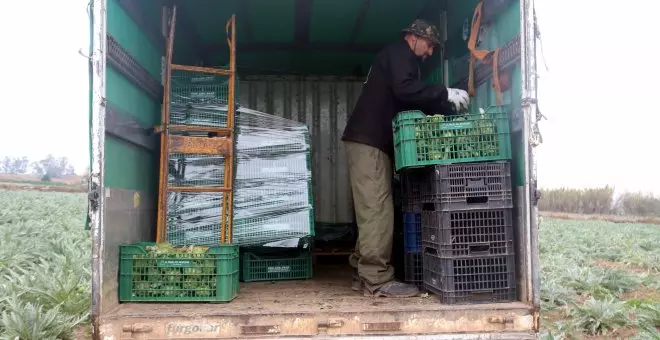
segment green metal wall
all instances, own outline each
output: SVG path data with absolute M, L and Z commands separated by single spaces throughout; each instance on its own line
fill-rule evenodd
M 520 29 L 519 19 L 520 13 L 519 3 L 516 1 L 511 4 L 504 12 L 499 15 L 492 28 L 487 33 L 484 38 L 483 49 L 492 50 L 503 45 L 514 38 L 519 35 Z M 471 112 L 477 113 L 479 107 L 485 107 L 497 104 L 496 94 L 493 88 L 492 80 L 489 80 L 477 88 L 476 94 L 472 101 Z M 521 76 L 520 65 L 516 65 L 512 73 L 512 84 L 508 91 L 503 92 L 502 98 L 503 104 L 515 107 L 520 106 Z
M 107 32 L 114 37 L 116 41 L 136 59 L 151 75 L 157 79 L 161 79 L 161 57 L 164 51 L 159 51 L 147 37 L 118 4 L 117 0 L 109 0 L 107 8 Z M 152 15 L 144 15 L 148 18 L 154 18 L 156 13 L 152 11 Z M 145 1 L 145 3 L 153 3 L 153 1 Z
M 499 14 L 494 24 L 484 37 L 484 49 L 491 50 L 500 47 L 520 34 L 520 5 L 519 1 L 512 1 L 505 11 Z M 524 184 L 524 152 L 523 147 L 522 132 L 512 132 L 512 152 L 513 156 L 512 179 L 514 186 L 520 186 Z M 519 108 L 521 104 L 521 91 L 522 81 L 520 64 L 516 64 L 511 73 L 511 85 L 508 91 L 503 92 L 502 97 L 502 104 L 509 105 L 513 109 Z M 496 92 L 494 91 L 492 79 L 489 80 L 477 88 L 476 94 L 471 103 L 471 112 L 478 113 L 478 108 L 485 108 L 491 105 L 497 105 Z M 516 125 L 515 121 L 512 126 Z
M 442 77 L 442 72 L 449 72 L 450 85 L 457 81 L 452 76 L 451 61 L 468 55 L 467 40 L 463 40 L 463 27 L 466 19 L 468 24 L 468 38 L 471 30 L 473 12 L 478 0 L 465 0 L 461 1 L 447 1 L 447 57 L 450 61 L 450 70 L 442 70 L 440 66 L 433 75 L 432 73 L 428 80 L 432 82 L 438 82 L 438 77 Z M 512 1 L 506 9 L 498 15 L 492 27 L 485 36 L 482 49 L 492 50 L 503 45 L 520 34 L 520 1 Z M 513 185 L 519 186 L 524 184 L 524 156 L 522 132 L 516 131 L 511 135 L 513 158 Z M 496 95 L 491 78 L 489 80 L 477 88 L 475 96 L 471 101 L 470 112 L 479 113 L 478 109 L 497 104 Z M 521 103 L 521 69 L 518 63 L 511 72 L 511 88 L 502 94 L 502 104 L 508 105 L 512 108 L 519 108 Z M 512 123 L 512 125 L 521 124 L 523 123 Z
M 242 44 L 293 43 L 295 38 L 295 0 L 225 0 L 225 1 L 204 2 L 204 6 L 194 6 L 198 2 L 191 1 L 184 5 L 189 17 L 196 19 L 190 21 L 204 43 L 222 45 L 225 41 L 224 23 L 232 14 L 236 14 L 237 41 Z M 373 58 L 372 54 L 356 52 L 306 51 L 294 51 L 242 52 L 238 49 L 237 64 L 242 71 L 262 72 L 286 74 L 351 75 L 358 66 L 366 76 Z M 411 23 L 426 4 L 428 0 L 372 0 L 369 10 L 364 17 L 363 23 L 357 31 L 352 42 L 357 45 L 364 44 L 388 44 L 401 35 L 401 30 Z M 362 5 L 362 0 L 314 0 L 312 4 L 309 31 L 309 42 L 314 43 L 346 43 L 351 42 L 352 33 Z M 219 50 L 207 59 L 213 65 L 225 65 L 228 61 L 227 51 Z M 247 14 L 243 16 L 237 1 L 243 1 Z
M 105 187 L 140 191 L 157 192 L 158 169 L 157 164 L 157 154 L 139 146 L 126 142 L 106 134 L 105 151 Z M 130 18 L 115 0 L 109 0 L 107 8 L 107 31 L 127 51 L 156 79 L 161 80 L 161 52 L 156 47 Z M 108 102 L 146 126 L 154 126 L 160 122 L 160 113 L 161 103 L 133 84 L 108 64 L 106 72 L 106 97 Z
M 204 1 L 201 7 L 199 1 L 188 1 L 183 5 L 189 17 L 195 20 L 190 20 L 203 42 L 216 44 L 225 42 L 224 24 L 231 14 L 237 14 L 237 39 L 243 43 L 284 43 L 293 42 L 295 22 L 294 18 L 296 0 L 226 0 L 222 1 Z M 354 41 L 357 44 L 387 43 L 412 21 L 428 0 L 378 0 L 372 2 L 361 27 L 358 31 Z M 312 4 L 309 33 L 309 41 L 317 43 L 340 43 L 350 41 L 352 31 L 362 5 L 362 1 L 350 0 L 314 0 Z M 242 12 L 238 3 L 243 1 L 246 12 Z M 248 33 L 248 22 L 250 28 Z
M 116 138 L 106 138 L 105 147 L 105 186 L 111 188 L 117 188 L 136 191 L 149 192 L 157 193 L 158 187 L 158 168 L 157 157 L 153 154 L 140 148 Z

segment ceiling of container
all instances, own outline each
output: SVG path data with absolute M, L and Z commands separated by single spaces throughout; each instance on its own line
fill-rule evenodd
M 193 42 L 197 59 L 208 65 L 224 65 L 229 61 L 224 24 L 232 14 L 236 15 L 237 64 L 241 73 L 303 73 L 365 75 L 375 53 L 385 45 L 399 38 L 402 29 L 419 17 L 438 23 L 442 9 L 448 10 L 449 40 L 461 34 L 464 20 L 471 17 L 476 0 L 262 0 L 171 0 L 167 2 L 177 5 L 177 27 L 175 57 L 179 62 L 194 63 L 183 55 L 193 55 L 187 51 L 179 51 Z M 459 44 L 465 44 L 461 38 Z

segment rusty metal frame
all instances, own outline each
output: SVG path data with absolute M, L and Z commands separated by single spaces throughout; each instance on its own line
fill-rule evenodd
M 164 85 L 163 102 L 161 116 L 161 125 L 154 128 L 154 132 L 159 133 L 161 138 L 159 191 L 157 229 L 157 243 L 166 242 L 167 201 L 169 192 L 210 193 L 223 193 L 220 236 L 221 243 L 232 243 L 233 189 L 233 166 L 235 98 L 236 65 L 235 60 L 235 15 L 228 20 L 225 27 L 230 54 L 229 69 L 223 69 L 174 64 L 172 63 L 175 29 L 177 17 L 177 9 L 175 4 L 172 8 L 166 45 L 164 72 Z M 227 126 L 223 128 L 189 125 L 169 124 L 170 118 L 170 105 L 171 75 L 173 70 L 177 70 L 229 76 Z M 224 155 L 225 159 L 224 170 L 224 187 L 176 186 L 169 186 L 167 181 L 168 173 L 168 160 L 171 153 Z M 170 134 L 174 132 L 198 132 L 214 134 L 213 137 L 201 137 L 177 135 Z

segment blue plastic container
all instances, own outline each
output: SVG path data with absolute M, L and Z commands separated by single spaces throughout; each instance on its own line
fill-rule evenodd
M 404 248 L 406 253 L 421 253 L 421 214 L 412 212 L 403 212 L 404 241 Z

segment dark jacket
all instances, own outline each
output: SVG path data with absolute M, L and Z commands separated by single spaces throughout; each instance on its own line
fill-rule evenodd
M 377 148 L 393 157 L 393 140 L 392 121 L 398 112 L 406 110 L 421 110 L 427 114 L 433 114 L 445 112 L 447 107 L 447 88 L 442 84 L 430 85 L 420 80 L 420 60 L 412 51 L 406 41 L 402 40 L 388 46 L 378 54 L 373 62 L 359 98 L 344 130 L 342 140 L 365 144 Z

